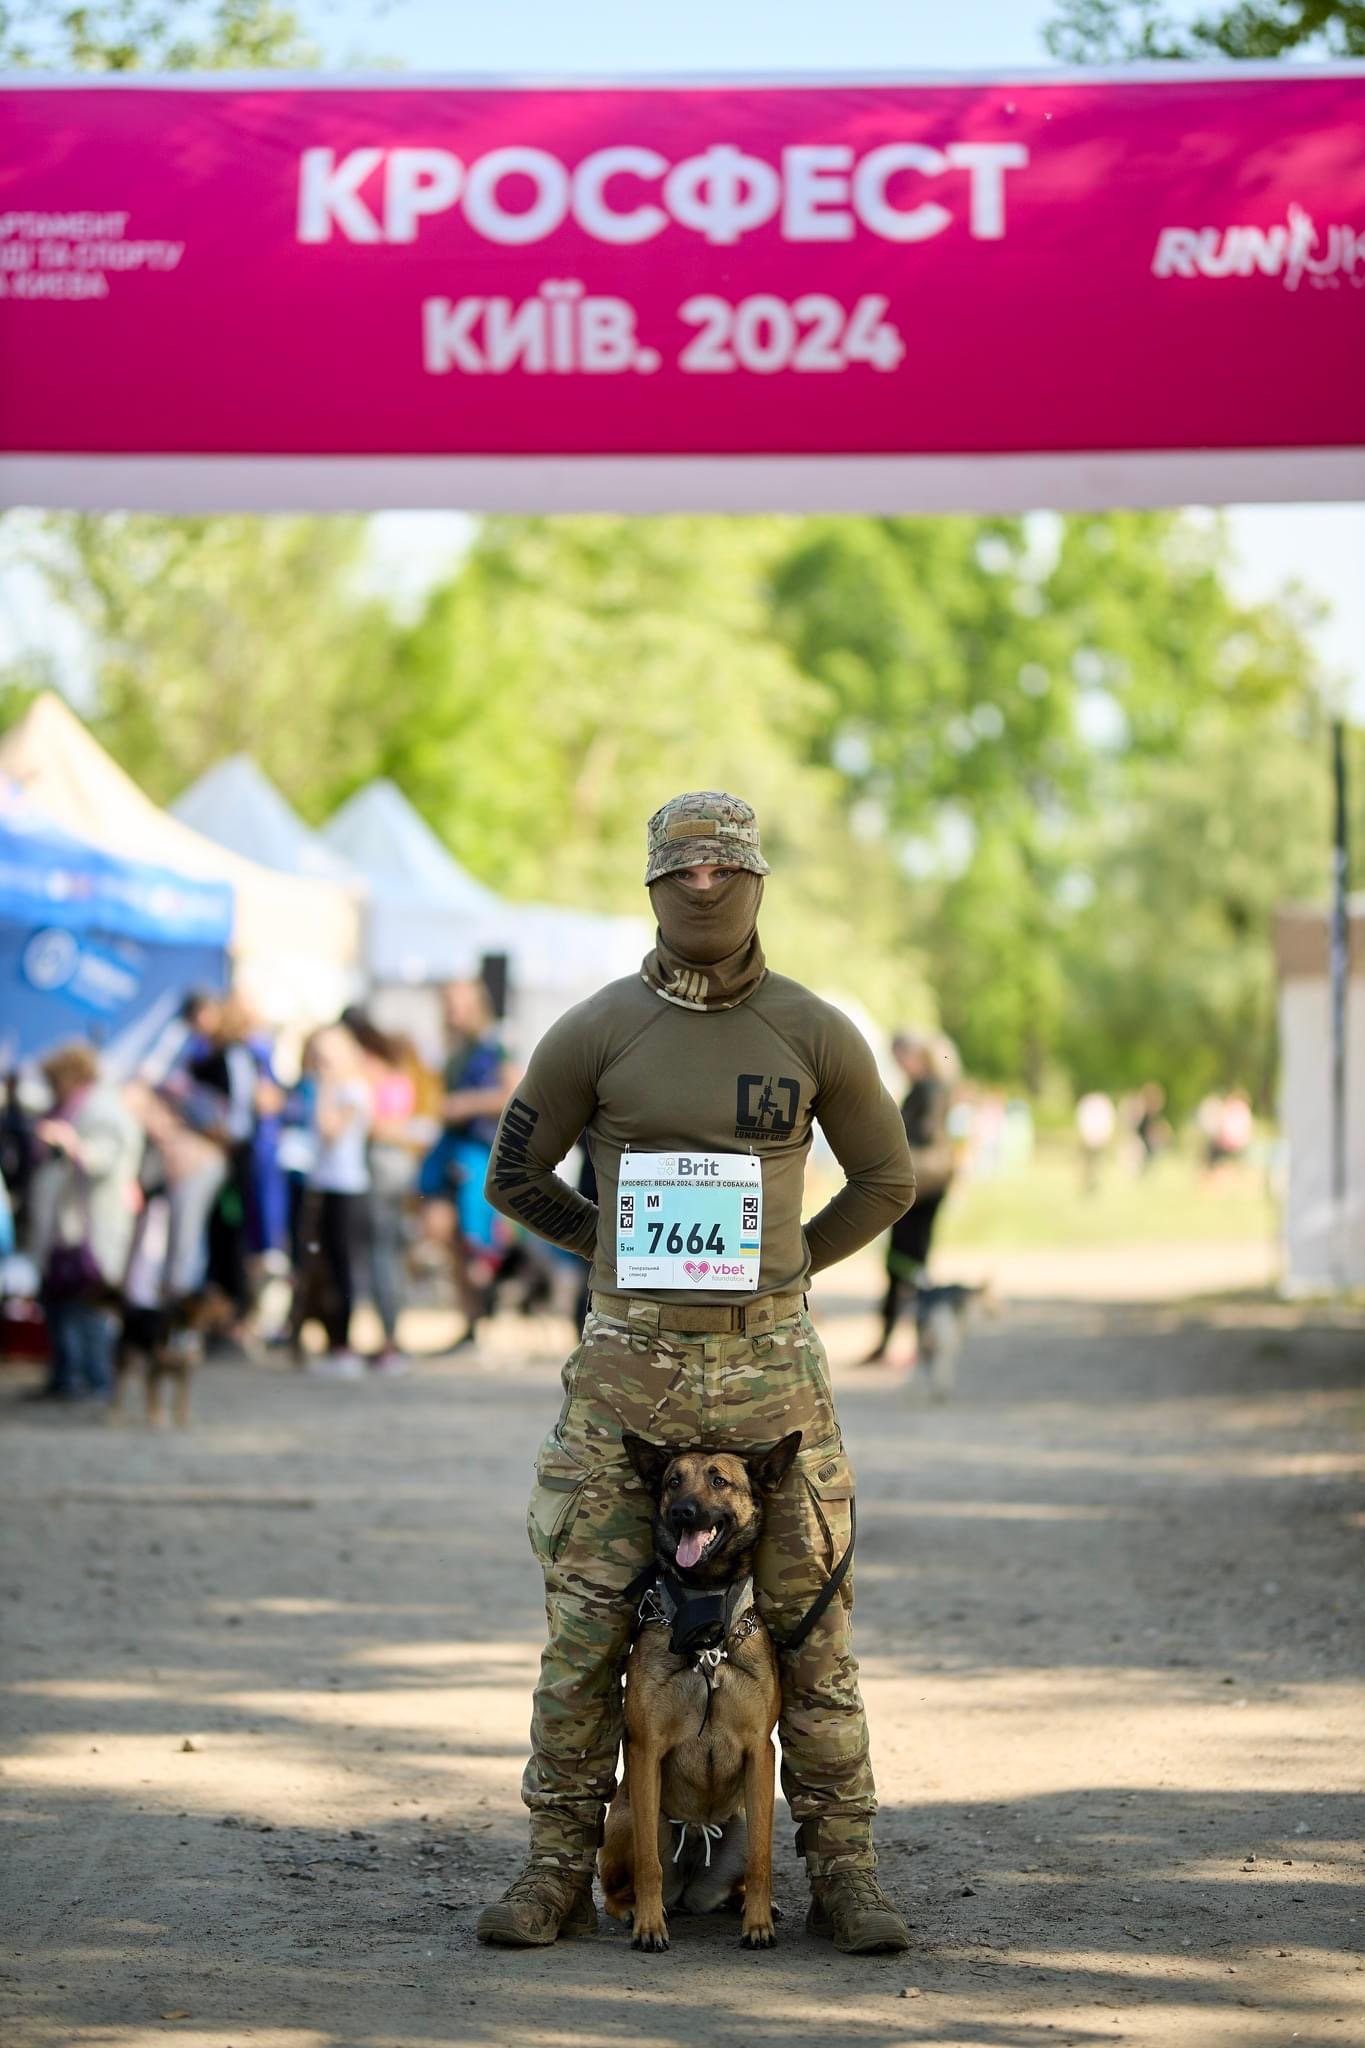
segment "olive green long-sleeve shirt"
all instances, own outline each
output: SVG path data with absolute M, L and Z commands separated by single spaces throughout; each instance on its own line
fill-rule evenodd
M 566 1014 L 545 1034 L 499 1124 L 487 1179 L 487 1198 L 505 1216 L 590 1261 L 593 1290 L 614 1292 L 618 1169 L 622 1152 L 756 1152 L 762 1163 L 764 1205 L 758 1295 L 803 1289 L 810 1275 L 846 1257 L 890 1225 L 914 1200 L 914 1177 L 901 1114 L 881 1083 L 871 1052 L 849 1019 L 793 980 L 769 972 L 749 999 L 729 1010 L 695 1011 L 667 1002 L 637 976 L 614 982 Z M 847 1183 L 803 1229 L 801 1222 L 804 1169 L 816 1120 L 843 1169 Z M 585 1131 L 598 1181 L 600 1207 L 570 1188 L 554 1169 Z M 735 1301 L 734 1293 L 650 1289 L 658 1300 Z

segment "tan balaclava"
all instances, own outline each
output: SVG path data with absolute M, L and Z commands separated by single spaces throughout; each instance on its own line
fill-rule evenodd
M 756 818 L 747 803 L 724 792 L 707 791 L 674 798 L 650 819 L 647 881 L 657 923 L 656 946 L 643 962 L 643 977 L 666 1001 L 701 1010 L 734 1007 L 748 998 L 767 972 L 756 926 L 767 866 L 759 852 Z M 737 870 L 703 890 L 692 889 L 676 871 L 696 865 L 723 866 Z

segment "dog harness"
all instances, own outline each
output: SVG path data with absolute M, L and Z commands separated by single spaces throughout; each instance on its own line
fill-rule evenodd
M 730 1650 L 756 1631 L 762 1620 L 754 1603 L 752 1577 L 720 1589 L 688 1587 L 653 1561 L 627 1589 L 627 1599 L 639 1599 L 637 1626 L 657 1625 L 670 1627 L 670 1652 L 693 1661 L 693 1667 L 707 1680 L 707 1694 L 699 1735 L 706 1731 L 721 1662 L 729 1661 Z M 768 1630 L 776 1647 L 790 1654 L 804 1642 L 839 1591 L 851 1565 L 856 1542 L 856 1502 L 850 1498 L 850 1541 L 843 1555 L 796 1628 L 783 1637 Z
M 670 1627 L 670 1652 L 690 1660 L 707 1685 L 706 1702 L 698 1735 L 706 1730 L 721 1663 L 729 1661 L 730 1650 L 756 1632 L 761 1621 L 754 1603 L 752 1577 L 717 1589 L 688 1587 L 671 1574 L 651 1566 L 651 1579 L 638 1608 L 638 1624 Z
M 671 1628 L 670 1649 L 676 1656 L 693 1657 L 699 1668 L 706 1659 L 719 1660 L 724 1654 L 724 1644 L 737 1618 L 754 1607 L 752 1578 L 717 1588 L 695 1587 L 684 1584 L 671 1573 L 660 1571 L 646 1596 L 647 1603 L 652 1596 L 657 1613 L 647 1618 L 642 1603 L 641 1620 L 652 1619 Z

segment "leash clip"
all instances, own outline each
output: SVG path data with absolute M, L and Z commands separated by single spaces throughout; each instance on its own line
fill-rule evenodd
M 639 1605 L 637 1617 L 641 1626 L 656 1624 L 667 1625 L 667 1618 L 655 1587 L 651 1586 L 646 1591 Z

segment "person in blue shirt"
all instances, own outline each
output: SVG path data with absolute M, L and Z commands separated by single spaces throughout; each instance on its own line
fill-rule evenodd
M 508 1060 L 488 990 L 480 979 L 451 982 L 444 991 L 444 1007 L 452 1041 L 443 1072 L 442 1135 L 422 1165 L 418 1188 L 427 1201 L 426 1227 L 431 1235 L 451 1245 L 456 1291 L 467 1326 L 456 1348 L 471 1344 L 487 1308 L 488 1287 L 506 1243 L 505 1228 L 484 1195 L 485 1178 L 499 1118 L 515 1084 L 516 1072 Z

